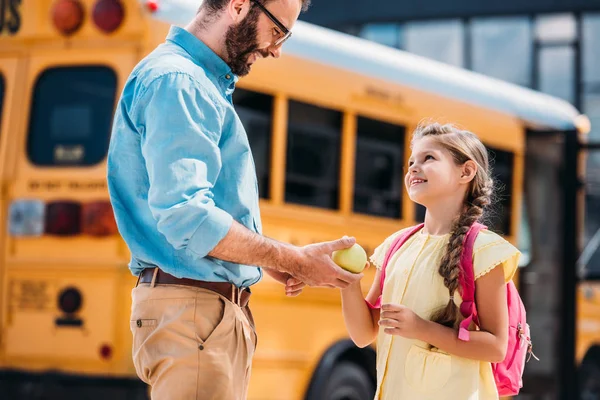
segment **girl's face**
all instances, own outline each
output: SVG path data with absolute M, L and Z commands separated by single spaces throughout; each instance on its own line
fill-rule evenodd
M 472 175 L 472 171 L 468 171 L 469 165 L 475 164 L 470 160 L 463 165 L 457 165 L 450 152 L 442 146 L 432 137 L 424 137 L 413 142 L 412 153 L 408 163 L 408 167 L 405 179 L 405 184 L 411 200 L 426 207 L 430 207 L 433 204 L 456 198 L 462 192 L 463 199 L 471 179 L 465 179 Z

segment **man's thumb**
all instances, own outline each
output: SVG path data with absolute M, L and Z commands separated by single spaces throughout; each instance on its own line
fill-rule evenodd
M 353 237 L 349 237 L 345 236 L 342 238 L 334 241 L 328 242 L 325 244 L 328 246 L 329 252 L 333 252 L 333 251 L 345 249 L 350 247 L 356 243 L 356 239 Z

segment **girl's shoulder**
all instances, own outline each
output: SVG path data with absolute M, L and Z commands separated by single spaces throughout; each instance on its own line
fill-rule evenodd
M 385 239 L 374 251 L 369 260 L 377 269 L 381 269 L 387 252 L 391 246 L 394 241 L 400 236 L 405 233 L 413 229 L 413 226 L 409 226 L 398 231 L 392 234 Z
M 497 233 L 486 229 L 479 232 L 474 244 L 473 253 L 473 261 L 475 277 L 476 279 L 486 274 L 499 265 L 503 265 L 506 281 L 511 280 L 518 266 L 518 261 L 521 253 L 517 248 Z

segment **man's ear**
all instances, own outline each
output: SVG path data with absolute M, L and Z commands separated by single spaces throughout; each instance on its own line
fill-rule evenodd
M 462 183 L 469 183 L 475 178 L 478 168 L 477 164 L 472 160 L 467 160 L 463 165 L 461 169 L 461 175 L 460 179 Z
M 236 24 L 242 21 L 247 15 L 249 11 L 250 7 L 250 0 L 229 0 L 229 1 L 226 7 L 226 10 L 233 23 Z

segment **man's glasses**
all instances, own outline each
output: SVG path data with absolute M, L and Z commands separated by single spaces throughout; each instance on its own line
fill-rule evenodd
M 286 26 L 282 23 L 267 9 L 257 0 L 249 0 L 254 4 L 259 7 L 262 12 L 277 26 L 273 28 L 274 37 L 275 36 L 279 37 L 278 38 L 273 45 L 277 46 L 282 45 L 285 41 L 291 37 L 292 33 Z

